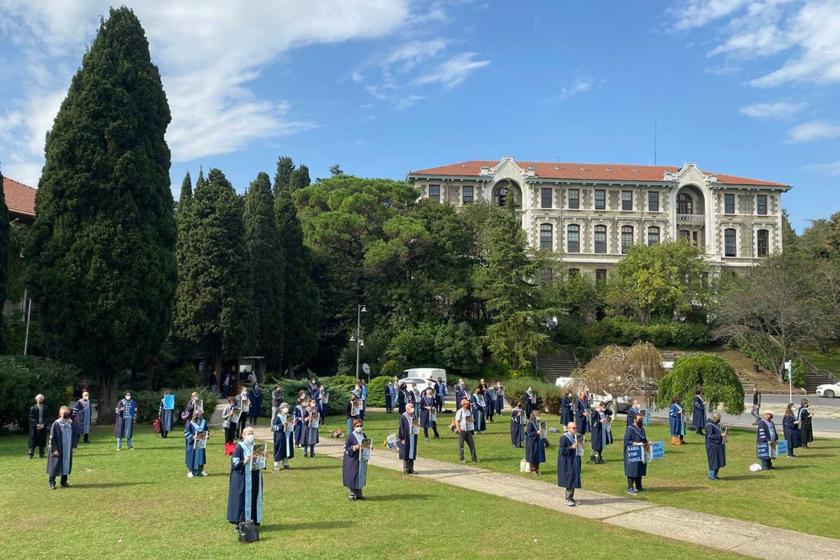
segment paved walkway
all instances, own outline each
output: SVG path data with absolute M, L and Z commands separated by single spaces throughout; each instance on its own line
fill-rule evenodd
M 564 505 L 563 489 L 546 482 L 514 475 L 498 473 L 479 468 L 421 458 L 414 463 L 418 473 L 417 477 L 545 508 L 667 538 L 762 559 L 840 558 L 840 540 L 810 535 L 738 520 L 659 505 L 649 502 L 582 490 L 575 492 L 579 506 L 572 508 Z M 370 461 L 371 465 L 389 470 L 402 471 L 402 463 L 395 452 L 377 448 Z M 339 459 L 343 456 L 343 440 L 334 439 L 325 434 L 318 446 L 318 453 Z M 257 438 L 270 440 L 272 436 L 269 428 L 257 426 Z

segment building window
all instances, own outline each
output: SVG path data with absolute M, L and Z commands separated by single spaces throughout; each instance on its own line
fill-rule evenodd
M 607 226 L 603 225 L 596 225 L 594 229 L 594 253 L 605 254 L 607 251 Z
M 580 253 L 580 226 L 576 224 L 572 224 L 567 227 L 567 252 L 572 253 Z
M 580 193 L 579 189 L 569 189 L 568 192 L 568 209 L 580 209 Z
M 622 211 L 633 211 L 633 191 L 621 191 L 622 205 Z
M 552 208 L 552 198 L 553 188 L 541 188 L 540 195 L 541 193 L 541 208 L 545 209 L 548 208 Z
M 429 185 L 429 199 L 430 199 L 436 202 L 440 202 L 440 185 Z
M 724 234 L 725 240 L 725 257 L 737 257 L 736 244 L 736 230 L 729 228 L 725 230 Z
M 462 204 L 466 205 L 473 203 L 474 197 L 474 186 L 462 186 Z
M 660 228 L 656 226 L 652 226 L 648 228 L 648 245 L 656 245 L 660 243 Z
M 541 284 L 550 284 L 553 280 L 553 272 L 552 268 L 548 267 L 541 268 L 540 276 L 541 280 Z
M 693 214 L 693 200 L 688 194 L 684 193 L 680 193 L 677 197 L 677 214 L 684 215 L 688 215 Z
M 606 210 L 606 191 L 600 189 L 594 191 L 594 209 L 599 210 Z
M 633 226 L 622 226 L 621 231 L 621 250 L 622 254 L 626 254 L 631 246 L 633 245 L 633 238 L 634 230 Z
M 540 250 L 550 251 L 553 250 L 553 225 L 545 223 L 540 225 Z
M 607 278 L 607 270 L 605 269 L 596 269 L 595 274 L 595 279 L 597 284 L 601 284 L 606 282 Z
M 764 257 L 768 256 L 769 248 L 769 230 L 763 229 L 757 230 L 757 257 Z
M 578 278 L 581 271 L 577 268 L 569 268 L 568 271 L 568 275 L 570 279 L 573 278 Z
M 729 214 L 735 214 L 735 195 L 731 193 L 724 193 L 724 213 Z
M 691 236 L 689 230 L 679 230 L 678 235 L 681 240 L 683 239 L 690 240 Z
M 659 212 L 659 192 L 648 192 L 648 211 L 655 212 Z
M 767 215 L 767 195 L 756 195 L 756 211 L 757 215 Z

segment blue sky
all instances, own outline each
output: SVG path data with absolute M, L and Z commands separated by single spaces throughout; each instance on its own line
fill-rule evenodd
M 319 0 L 239 3 L 191 0 L 175 3 L 151 0 L 126 3 L 135 9 L 149 37 L 153 59 L 160 66 L 174 119 L 167 136 L 173 154 L 172 177 L 175 196 L 185 171 L 219 166 L 241 192 L 260 170 L 272 173 L 279 153 L 309 165 L 313 177 L 324 177 L 334 162 L 355 175 L 403 178 L 407 171 L 470 159 L 496 159 L 506 155 L 531 160 L 653 164 L 655 121 L 658 164 L 697 163 L 702 169 L 786 182 L 795 187 L 783 200 L 797 230 L 840 209 L 840 0 L 694 0 L 627 2 L 412 0 Z M 43 162 L 43 137 L 109 2 L 60 0 L 0 0 L 0 160 L 6 175 L 35 185 Z

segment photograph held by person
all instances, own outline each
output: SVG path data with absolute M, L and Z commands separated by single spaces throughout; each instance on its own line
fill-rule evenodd
M 262 466 L 255 462 L 254 452 L 255 436 L 253 427 L 245 427 L 243 431 L 243 440 L 237 443 L 236 448 L 231 459 L 231 469 L 229 481 L 229 489 L 227 513 L 227 520 L 239 530 L 239 524 L 250 520 L 258 526 L 263 522 L 263 483 Z
M 720 424 L 721 416 L 718 412 L 714 412 L 710 417 L 706 425 L 705 444 L 709 470 L 708 477 L 711 480 L 719 480 L 719 470 L 726 466 L 726 430 L 721 431 Z
M 612 413 L 606 406 L 605 402 L 600 402 L 592 413 L 591 418 L 592 423 L 591 428 L 591 445 L 593 453 L 590 458 L 590 463 L 597 464 L 604 464 L 603 453 L 607 445 L 613 444 L 613 437 L 611 431 Z
M 310 400 L 308 409 L 304 413 L 304 432 L 303 441 L 304 457 L 310 457 L 314 458 L 315 447 L 319 442 L 320 415 L 317 409 L 318 407 L 316 400 Z
M 707 422 L 706 413 L 706 406 L 703 397 L 703 389 L 698 387 L 693 402 L 693 408 L 692 425 L 698 435 L 704 435 L 703 429 Z
M 671 437 L 671 441 L 672 445 L 680 445 L 684 444 L 685 426 L 684 412 L 678 397 L 673 397 L 669 412 L 669 430 Z
M 132 395 L 130 391 L 126 391 L 123 399 L 120 400 L 115 410 L 115 436 L 117 440 L 117 450 L 122 451 L 122 442 L 125 441 L 128 449 L 133 449 L 133 434 L 134 422 L 137 415 L 136 403 L 132 400 Z
M 643 416 L 639 414 L 635 416 L 631 425 L 627 427 L 624 437 L 624 465 L 625 475 L 627 479 L 628 493 L 634 495 L 645 489 L 642 486 L 642 479 L 646 474 L 646 463 L 644 459 L 646 448 L 649 444 L 643 425 Z M 631 447 L 641 447 L 642 460 L 630 462 L 628 452 Z
M 814 439 L 813 436 L 812 420 L 813 414 L 810 410 L 810 407 L 808 399 L 802 399 L 797 415 L 797 419 L 799 423 L 800 437 L 801 447 L 805 448 L 809 448 Z
M 422 406 L 420 419 L 424 434 L 425 440 L 429 441 L 429 428 L 433 429 L 434 438 L 439 440 L 440 436 L 438 432 L 436 419 L 437 413 L 437 408 L 433 389 L 429 388 L 421 398 L 421 406 Z
M 62 488 L 69 487 L 68 478 L 72 470 L 73 449 L 75 448 L 75 441 L 73 424 L 69 407 L 63 405 L 59 410 L 58 419 L 53 422 L 50 429 L 49 448 L 49 456 L 46 471 L 48 475 L 49 489 L 54 490 L 56 486 L 56 477 L 60 477 L 60 484 Z
M 363 421 L 357 418 L 353 423 L 353 430 L 346 436 L 342 465 L 342 476 L 343 484 L 348 490 L 348 499 L 352 501 L 359 500 L 365 500 L 361 490 L 366 486 L 367 460 L 362 449 L 362 445 L 366 437 L 363 431 Z
M 407 403 L 405 412 L 400 417 L 400 421 L 398 433 L 399 449 L 399 456 L 403 463 L 403 474 L 417 474 L 414 470 L 414 463 L 416 459 L 419 434 L 419 426 L 414 426 L 414 405 L 411 403 Z
M 518 402 L 511 411 L 510 430 L 511 442 L 514 448 L 522 448 L 525 444 L 525 425 L 527 421 L 522 408 L 522 403 Z
M 206 461 L 206 441 L 209 436 L 209 432 L 206 420 L 204 418 L 203 410 L 198 410 L 193 413 L 192 419 L 186 423 L 184 430 L 185 442 L 185 463 L 187 470 L 187 477 L 191 478 L 199 476 L 208 476 L 204 468 Z
M 473 434 L 474 428 L 474 421 L 472 413 L 470 410 L 470 402 L 466 399 L 462 399 L 461 406 L 455 414 L 455 429 L 458 434 L 459 455 L 459 459 L 462 464 L 465 462 L 464 455 L 464 445 L 466 443 L 470 451 L 472 462 L 478 462 Z
M 283 401 L 279 407 L 276 415 L 272 421 L 272 426 L 274 449 L 274 471 L 279 470 L 281 463 L 284 469 L 290 469 L 289 460 L 294 457 L 294 437 L 293 428 L 294 418 L 289 413 L 289 405 Z
M 542 431 L 540 423 L 540 414 L 538 410 L 533 410 L 530 415 L 526 431 L 526 461 L 530 468 L 530 472 L 535 475 L 539 475 L 540 464 L 546 462 L 544 440 L 545 435 Z
M 589 432 L 589 405 L 584 391 L 579 391 L 578 398 L 575 403 L 575 420 L 574 418 L 577 428 L 577 434 L 584 435 Z
M 45 454 L 45 448 L 47 441 L 47 429 L 46 424 L 49 417 L 49 410 L 44 401 L 44 395 L 38 394 L 35 398 L 35 403 L 30 409 L 28 415 L 29 430 L 28 459 L 33 458 L 35 448 L 37 448 L 39 453 L 39 457 L 43 458 Z
M 763 418 L 759 423 L 757 431 L 757 455 L 761 464 L 761 470 L 770 470 L 774 469 L 772 462 L 772 450 L 778 440 L 778 436 L 775 425 L 772 420 L 774 415 L 768 411 L 763 414 Z M 767 455 L 762 455 L 758 453 L 759 445 L 766 444 L 767 448 Z
M 795 457 L 794 449 L 801 447 L 801 434 L 793 409 L 793 403 L 788 403 L 783 418 L 783 431 L 785 439 L 787 443 L 787 457 Z
M 569 422 L 566 427 L 566 432 L 561 436 L 558 449 L 557 468 L 558 486 L 565 489 L 565 505 L 572 507 L 576 506 L 577 503 L 574 497 L 575 489 L 581 488 L 581 459 L 579 451 L 580 445 L 577 440 L 577 425 L 573 422 Z

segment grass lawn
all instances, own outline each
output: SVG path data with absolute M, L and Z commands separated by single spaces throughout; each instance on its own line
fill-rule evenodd
M 727 447 L 727 466 L 719 472 L 722 480 L 714 482 L 707 479 L 708 470 L 703 437 L 690 432 L 685 438 L 687 444 L 680 447 L 671 446 L 667 425 L 651 423 L 646 431 L 650 440 L 666 440 L 666 457 L 649 465 L 644 484 L 648 491 L 638 497 L 660 504 L 731 517 L 818 535 L 840 538 L 840 526 L 837 522 L 837 505 L 840 494 L 840 439 L 818 439 L 810 449 L 798 449 L 796 459 L 780 458 L 773 463 L 777 470 L 749 473 L 748 466 L 755 462 L 755 433 L 747 431 L 730 431 Z M 509 416 L 505 415 L 488 424 L 488 432 L 475 437 L 480 467 L 506 473 L 519 473 L 519 462 L 525 451 L 512 448 L 509 437 Z M 583 465 L 582 480 L 585 489 L 626 496 L 626 481 L 623 470 L 621 440 L 627 423 L 623 415 L 618 417 L 614 431 L 616 442 L 608 447 L 604 455 L 607 465 Z M 458 462 L 457 438 L 448 431 L 449 414 L 441 418 L 441 439 L 427 442 L 421 438 L 418 452 L 420 457 Z M 365 431 L 380 442 L 397 428 L 396 414 L 374 413 L 369 415 Z M 547 462 L 541 466 L 541 479 L 556 484 L 556 451 L 559 434 L 550 434 L 551 447 L 547 451 Z M 543 414 L 550 428 L 559 426 L 559 418 Z M 520 476 L 534 476 L 523 472 Z
M 820 369 L 826 370 L 836 375 L 840 375 L 840 345 L 835 345 L 827 348 L 826 352 L 821 352 L 817 350 L 811 350 L 803 351 L 804 356 L 816 367 Z
M 362 558 L 473 558 L 557 558 L 560 543 L 567 550 L 576 550 L 589 558 L 615 558 L 631 550 L 640 557 L 681 558 L 713 555 L 717 558 L 742 558 L 562 514 L 379 469 L 371 469 L 365 502 L 349 503 L 341 483 L 340 461 L 324 457 L 292 460 L 293 470 L 265 474 L 265 519 L 260 542 L 243 549 L 225 518 L 229 461 L 222 453 L 218 430 L 208 449 L 208 478 L 188 479 L 183 464 L 183 440 L 178 436 L 163 440 L 143 429 L 135 439 L 136 450 L 117 453 L 110 428 L 95 432 L 92 443 L 81 446 L 75 458 L 70 488 L 48 491 L 44 460 L 25 458 L 26 437 L 17 436 L 0 437 L 0 501 L 4 514 L 0 519 L 3 558 L 87 557 L 115 559 L 174 558 L 229 558 L 233 554 L 247 554 L 249 558 L 357 559 Z

